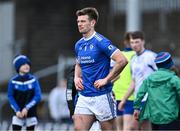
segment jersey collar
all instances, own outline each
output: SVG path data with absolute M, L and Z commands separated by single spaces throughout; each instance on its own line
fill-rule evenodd
M 139 56 L 145 52 L 146 50 L 145 48 L 142 52 L 137 54 Z
M 84 40 L 87 41 L 94 37 L 96 33 L 95 31 L 91 36 L 87 38 L 83 37 Z

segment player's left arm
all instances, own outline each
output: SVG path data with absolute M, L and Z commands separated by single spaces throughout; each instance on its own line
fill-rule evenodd
M 105 85 L 115 79 L 121 72 L 127 64 L 128 62 L 126 58 L 118 48 L 117 50 L 115 50 L 111 57 L 111 59 L 115 61 L 115 64 L 112 69 L 107 76 L 103 79 L 102 79 L 95 81 L 94 86 L 97 88 L 99 88 Z
M 120 74 L 112 80 L 111 79 L 111 83 L 113 83 L 120 78 Z M 111 58 L 110 65 L 111 70 L 112 69 L 115 63 Z
M 35 93 L 35 94 L 31 101 L 24 107 L 28 110 L 33 106 L 40 102 L 41 98 L 41 91 L 40 86 L 38 80 L 36 80 L 34 84 L 35 88 L 34 87 Z
M 113 54 L 111 58 L 111 59 L 115 61 L 115 64 L 110 72 L 106 78 L 109 82 L 110 81 L 116 78 L 121 72 L 128 63 L 127 59 L 126 58 L 118 48 Z

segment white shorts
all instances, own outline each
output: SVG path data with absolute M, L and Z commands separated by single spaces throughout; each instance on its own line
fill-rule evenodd
M 116 102 L 112 93 L 108 93 L 103 95 L 98 96 L 88 97 L 81 95 L 79 95 L 78 100 L 76 105 L 74 114 L 80 114 L 95 115 L 96 119 L 100 121 L 105 121 L 110 120 L 116 117 Z
M 29 127 L 30 126 L 37 125 L 38 122 L 36 117 L 25 118 L 21 118 L 23 119 L 16 117 L 18 116 L 13 116 L 12 120 L 12 124 L 14 125 L 25 126 Z

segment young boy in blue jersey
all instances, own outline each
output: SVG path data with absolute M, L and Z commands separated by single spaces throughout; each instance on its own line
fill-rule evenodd
M 116 103 L 113 97 L 112 92 L 112 85 L 111 81 L 116 78 L 126 65 L 128 63 L 127 60 L 118 48 L 114 46 L 110 40 L 95 31 L 95 26 L 97 23 L 99 15 L 96 9 L 91 7 L 87 7 L 76 12 L 77 18 L 77 23 L 79 31 L 83 36 L 75 45 L 75 50 L 77 61 L 75 67 L 75 72 L 74 81 L 76 88 L 80 92 L 75 109 L 74 116 L 73 115 L 74 121 L 74 126 L 75 130 L 89 130 L 94 121 L 97 120 L 99 121 L 102 130 L 116 130 L 115 117 L 116 119 Z M 110 60 L 112 59 L 115 61 L 115 65 L 113 67 L 110 72 Z
M 14 131 L 17 130 L 21 130 L 23 126 L 26 126 L 26 129 L 29 130 L 33 130 L 35 129 L 35 125 L 38 123 L 37 118 L 36 109 L 36 105 L 40 102 L 41 98 L 41 91 L 39 83 L 35 76 L 33 76 L 30 72 L 31 63 L 29 59 L 24 55 L 18 55 L 13 61 L 17 74 L 9 80 L 8 89 L 8 98 L 10 105 L 14 111 L 14 114 L 12 118 L 12 127 Z

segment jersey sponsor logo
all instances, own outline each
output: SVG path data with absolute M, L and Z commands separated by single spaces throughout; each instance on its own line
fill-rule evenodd
M 86 63 L 90 64 L 88 63 L 94 63 L 96 61 L 90 57 L 92 56 L 79 56 L 78 59 L 79 63 L 82 64 L 88 64 Z

